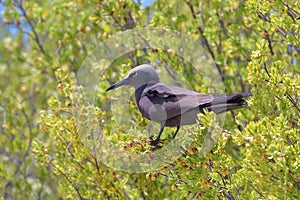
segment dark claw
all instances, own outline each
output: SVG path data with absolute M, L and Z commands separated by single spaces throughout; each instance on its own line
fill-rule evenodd
M 158 137 L 156 140 L 155 139 L 154 141 L 152 136 L 150 139 L 150 145 L 156 146 L 159 142 L 160 141 Z
M 154 141 L 153 138 L 153 136 L 150 136 L 150 145 L 154 145 L 157 146 L 158 142 L 159 144 L 160 138 L 160 137 L 164 129 L 163 123 L 162 125 L 161 123 L 161 127 L 157 137 Z

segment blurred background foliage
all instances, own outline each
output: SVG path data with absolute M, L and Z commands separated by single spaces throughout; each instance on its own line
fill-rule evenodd
M 300 92 L 299 64 L 300 60 L 300 1 L 284 0 L 241 1 L 233 0 L 203 0 L 199 1 L 169 0 L 156 1 L 146 5 L 138 1 L 112 0 L 35 1 L 19 0 L 0 0 L 0 143 L 0 186 L 3 199 L 138 199 L 298 199 L 300 195 L 300 144 L 299 140 L 300 112 L 299 96 Z M 208 155 L 203 158 L 198 156 L 204 135 L 202 131 L 195 130 L 195 138 L 190 148 L 175 162 L 156 172 L 136 174 L 130 174 L 114 170 L 102 164 L 79 139 L 72 112 L 72 92 L 79 68 L 87 54 L 99 43 L 122 31 L 147 26 L 158 27 L 178 31 L 201 43 L 215 62 L 224 82 L 226 93 L 251 91 L 254 95 L 248 100 L 249 108 L 227 113 L 223 131 L 218 131 L 219 139 Z M 162 52 L 149 52 L 145 54 L 135 51 L 114 62 L 104 77 L 106 81 L 103 88 L 120 79 L 129 69 L 138 64 L 160 60 L 159 65 L 167 64 L 183 71 L 187 66 L 179 62 L 177 58 L 169 58 Z M 129 151 L 138 152 L 147 147 L 146 138 L 136 138 L 124 137 L 125 132 L 111 138 L 121 147 Z M 99 94 L 98 104 L 102 105 L 107 99 L 104 94 Z M 209 115 L 200 122 L 209 127 L 210 119 Z M 101 110 L 95 110 L 100 118 L 107 115 Z M 114 70 L 121 70 L 120 74 L 115 75 Z M 190 73 L 185 77 L 194 78 Z M 198 91 L 202 88 L 195 86 Z M 139 145 L 133 141 L 140 141 Z

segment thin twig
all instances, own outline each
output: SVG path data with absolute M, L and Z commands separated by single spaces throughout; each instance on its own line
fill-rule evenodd
M 248 182 L 249 185 L 262 197 L 264 197 L 264 195 L 253 186 L 251 182 Z
M 269 49 L 272 56 L 274 55 L 273 47 L 272 46 L 272 42 L 270 38 L 269 34 L 265 29 L 264 31 L 265 39 L 267 40 Z
M 204 31 L 202 27 L 200 26 L 197 27 L 197 28 L 200 33 L 201 37 L 203 42 L 207 48 L 210 54 L 213 59 L 214 61 L 215 59 L 215 55 L 212 49 L 210 44 L 209 44 L 208 40 L 204 34 Z M 193 5 L 189 2 L 185 0 L 185 2 L 188 6 L 189 7 L 191 12 L 194 19 L 198 18 L 197 17 L 195 13 Z M 220 75 L 222 79 L 223 82 L 224 80 L 224 75 L 221 70 L 220 66 L 216 63 L 215 64 Z
M 300 114 L 300 109 L 296 102 L 288 92 L 285 93 L 285 94 L 289 100 L 294 106 L 298 111 Z
M 66 175 L 68 174 L 66 174 L 60 170 L 57 166 L 50 161 L 50 162 L 49 164 L 56 169 L 59 173 L 63 175 L 67 181 L 71 184 L 77 193 L 80 199 L 82 200 L 84 199 L 80 193 L 79 189 L 78 188 L 74 182 L 73 184 L 73 181 Z
M 41 42 L 39 37 L 37 33 L 33 24 L 29 18 L 25 9 L 23 6 L 23 1 L 14 1 L 15 6 L 20 9 L 21 12 L 24 17 L 25 17 L 26 21 L 30 27 L 34 35 L 34 39 L 36 42 L 41 52 L 45 55 L 46 55 L 46 53 Z

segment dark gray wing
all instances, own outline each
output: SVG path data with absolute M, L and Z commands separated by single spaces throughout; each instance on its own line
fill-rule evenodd
M 160 105 L 164 107 L 167 115 L 167 119 L 169 119 L 182 114 L 192 109 L 199 109 L 203 105 L 211 103 L 214 99 L 213 95 L 207 94 L 201 94 L 184 88 L 173 86 L 169 86 L 161 83 L 157 83 L 149 87 L 146 87 L 142 94 L 142 98 L 146 95 L 150 101 L 154 104 Z
M 227 111 L 232 110 L 243 107 L 246 107 L 246 101 L 242 98 L 250 96 L 253 94 L 249 93 L 220 95 L 204 94 L 198 93 L 187 89 L 175 86 L 170 86 L 160 83 L 158 83 L 146 88 L 143 92 L 141 96 L 147 96 L 150 101 L 154 104 L 158 104 L 163 106 L 167 114 L 167 118 L 169 119 L 176 116 L 181 115 L 191 110 L 198 109 L 200 113 L 201 110 L 207 109 L 216 113 L 221 113 Z

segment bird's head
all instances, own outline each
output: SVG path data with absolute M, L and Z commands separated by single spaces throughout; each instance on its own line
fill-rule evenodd
M 155 70 L 152 66 L 147 64 L 143 64 L 136 67 L 129 71 L 127 75 L 126 75 L 124 79 L 110 86 L 106 91 L 108 91 L 119 87 L 123 85 L 128 85 L 132 86 L 136 89 L 137 89 L 142 86 L 149 83 L 159 83 L 160 81 L 158 76 Z

